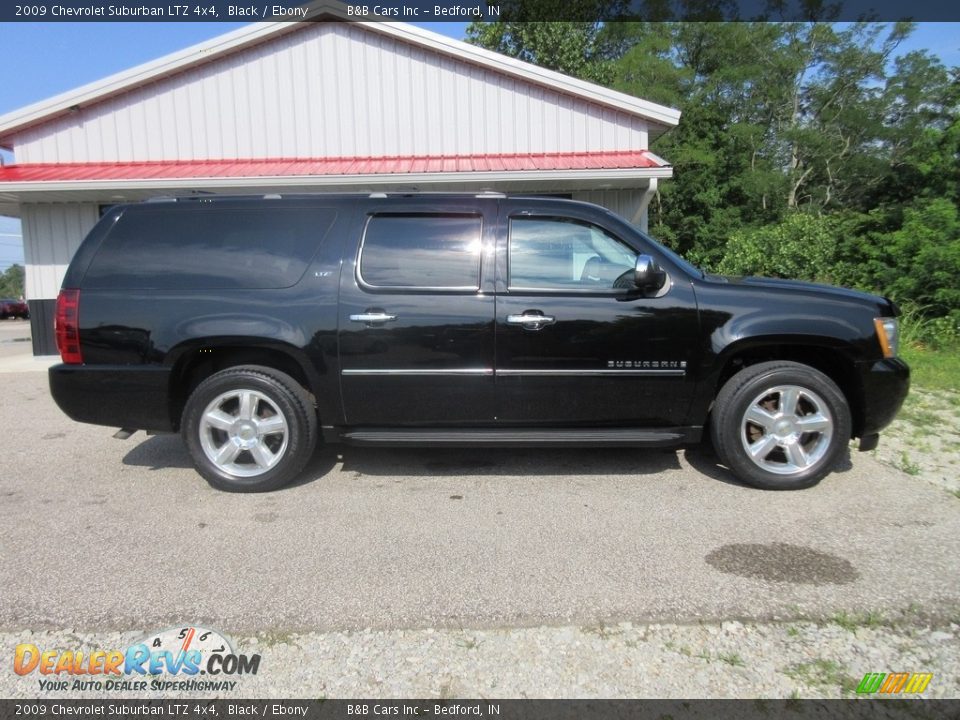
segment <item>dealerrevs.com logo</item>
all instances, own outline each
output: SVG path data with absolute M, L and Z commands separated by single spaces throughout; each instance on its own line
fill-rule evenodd
M 39 689 L 43 691 L 182 691 L 189 692 L 233 690 L 238 683 L 232 677 L 257 674 L 261 658 L 259 654 L 247 655 L 235 653 L 229 640 L 219 632 L 196 626 L 183 626 L 156 633 L 124 649 L 101 649 L 90 651 L 39 647 L 28 642 L 16 645 L 14 657 L 14 672 L 21 676 L 38 675 Z

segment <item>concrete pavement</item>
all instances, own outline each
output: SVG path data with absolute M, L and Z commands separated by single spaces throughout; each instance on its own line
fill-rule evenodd
M 739 485 L 704 451 L 562 450 L 430 450 L 322 449 L 298 485 L 266 495 L 229 495 L 212 490 L 193 470 L 179 437 L 135 435 L 127 441 L 113 440 L 112 429 L 75 424 L 59 412 L 48 395 L 44 372 L 1 375 L 3 446 L 0 462 L 0 630 L 42 629 L 117 630 L 156 628 L 184 622 L 205 623 L 229 632 L 547 625 L 714 619 L 824 617 L 839 610 L 925 613 L 956 618 L 960 601 L 960 499 L 860 454 L 816 488 L 794 493 L 766 493 Z

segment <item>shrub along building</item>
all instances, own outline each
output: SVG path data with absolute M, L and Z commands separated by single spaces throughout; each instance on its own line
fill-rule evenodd
M 679 122 L 679 111 L 553 72 L 400 22 L 258 23 L 0 117 L 0 146 L 14 152 L 15 163 L 0 168 L 0 214 L 22 218 L 34 354 L 56 354 L 52 323 L 54 303 L 67 265 L 84 236 L 109 206 L 161 196 L 349 191 L 493 191 L 557 195 L 598 202 L 645 229 L 647 207 L 660 179 L 671 177 L 671 166 L 648 150 L 650 141 Z

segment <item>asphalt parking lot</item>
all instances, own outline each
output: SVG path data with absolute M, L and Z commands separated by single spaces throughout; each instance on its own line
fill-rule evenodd
M 0 320 L 0 359 L 23 360 L 30 352 L 30 320 L 14 319 Z
M 321 449 L 299 484 L 263 495 L 229 495 L 212 490 L 192 469 L 179 437 L 135 435 L 127 441 L 111 439 L 112 429 L 72 423 L 50 399 L 41 363 L 31 371 L 0 374 L 3 452 L 0 456 L 0 631 L 29 629 L 126 630 L 167 626 L 187 620 L 239 632 L 447 627 L 460 628 L 735 619 L 817 618 L 838 611 L 919 611 L 933 616 L 957 612 L 960 600 L 960 499 L 860 454 L 816 488 L 794 493 L 767 493 L 738 485 L 705 451 L 559 450 L 423 450 Z

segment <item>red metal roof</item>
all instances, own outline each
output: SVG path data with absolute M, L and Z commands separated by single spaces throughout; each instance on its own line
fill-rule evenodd
M 393 156 L 371 157 L 292 158 L 172 161 L 17 164 L 0 167 L 0 182 L 43 182 L 207 178 L 227 178 L 402 174 L 427 173 L 626 169 L 642 169 L 668 167 L 660 159 L 642 150 L 571 153 L 530 154 L 496 154 L 461 156 Z

